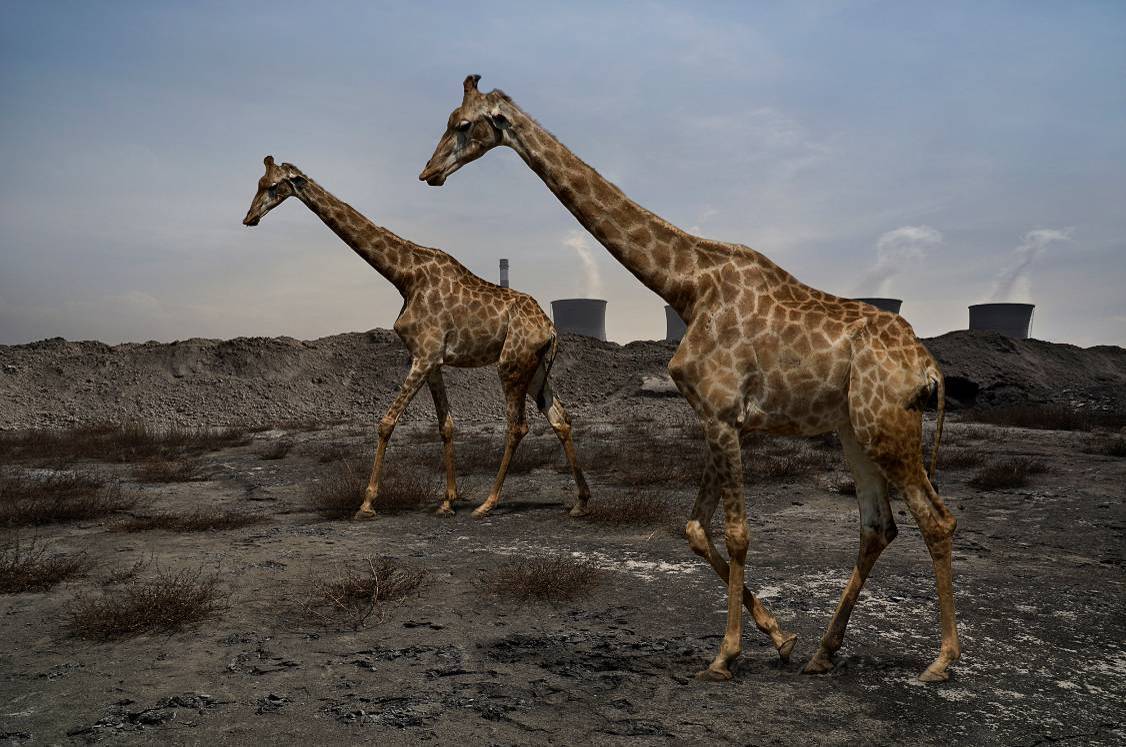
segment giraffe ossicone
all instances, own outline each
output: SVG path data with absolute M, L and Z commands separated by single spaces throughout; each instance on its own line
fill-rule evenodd
M 570 513 L 584 515 L 591 494 L 575 453 L 569 416 L 551 388 L 550 369 L 557 353 L 557 335 L 553 324 L 531 296 L 509 288 L 502 288 L 479 278 L 444 251 L 416 245 L 371 222 L 351 206 L 335 197 L 290 163 L 276 164 L 272 156 L 265 156 L 265 170 L 243 224 L 255 227 L 266 214 L 292 196 L 299 199 L 357 254 L 393 284 L 405 300 L 393 327 L 411 355 L 411 367 L 398 393 L 379 424 L 379 438 L 369 482 L 355 519 L 371 519 L 379 496 L 386 449 L 397 422 L 424 382 L 432 393 L 443 447 L 447 491 L 437 513 L 453 514 L 452 503 L 458 498 L 453 441 L 453 422 L 442 374 L 442 366 L 477 367 L 496 363 L 505 395 L 508 426 L 505 448 L 491 493 L 473 513 L 478 519 L 487 515 L 498 503 L 511 458 L 527 429 L 525 410 L 527 396 L 531 395 L 559 438 L 569 462 L 577 488 L 577 499 Z
M 830 670 L 861 587 L 879 554 L 897 534 L 888 499 L 889 483 L 898 486 L 921 530 L 933 562 L 940 613 L 941 641 L 939 655 L 919 677 L 925 681 L 946 680 L 948 666 L 960 657 L 952 588 L 952 538 L 956 522 L 929 480 L 920 451 L 923 405 L 937 393 L 939 414 L 931 466 L 932 478 L 943 418 L 943 377 L 936 362 L 900 316 L 807 286 L 763 255 L 747 247 L 693 236 L 641 207 L 580 159 L 501 91 L 479 92 L 479 75 L 464 80 L 462 103 L 450 114 L 445 131 L 419 179 L 440 187 L 452 173 L 499 145 L 511 147 L 590 233 L 633 274 L 678 312 L 688 327 L 668 367 L 673 380 L 698 415 L 708 447 L 701 488 L 685 531 L 692 551 L 706 559 L 728 586 L 727 628 L 718 655 L 701 677 L 716 680 L 731 679 L 730 664 L 741 652 L 741 610 L 746 605 L 759 628 L 769 635 L 784 660 L 795 643 L 743 582 L 748 539 L 740 436 L 753 430 L 793 436 L 837 432 L 856 481 L 861 524 L 858 559 L 819 648 L 803 671 L 813 674 Z M 720 555 L 708 532 L 711 518 L 718 504 L 723 503 L 727 560 Z

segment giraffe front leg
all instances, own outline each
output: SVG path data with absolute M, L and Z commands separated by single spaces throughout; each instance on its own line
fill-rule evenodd
M 710 522 L 719 498 L 719 487 L 716 483 L 710 457 L 705 462 L 705 470 L 700 490 L 685 530 L 690 547 L 694 553 L 706 560 L 725 584 L 729 582 L 729 565 L 714 546 L 709 530 Z M 770 637 L 783 663 L 788 662 L 798 636 L 782 630 L 777 620 L 765 605 L 744 585 L 742 592 L 743 604 L 751 613 L 757 628 Z
M 428 383 L 434 402 L 438 425 L 443 445 L 443 459 L 446 476 L 446 490 L 444 499 L 436 511 L 437 516 L 452 516 L 454 512 L 451 504 L 458 499 L 453 439 L 454 431 L 454 423 L 449 408 L 444 382 L 440 368 L 435 368 L 427 378 Z
M 380 422 L 379 429 L 379 438 L 373 465 L 362 504 L 352 519 L 360 521 L 374 519 L 376 515 L 372 506 L 374 500 L 378 498 L 386 448 L 398 420 L 422 384 L 434 364 L 430 362 L 424 362 L 416 358 L 412 363 L 411 367 L 395 399 Z
M 727 625 L 720 650 L 710 666 L 697 674 L 697 678 L 710 681 L 724 681 L 732 679 L 730 665 L 741 653 L 742 614 L 746 555 L 749 542 L 743 488 L 742 464 L 738 433 L 733 426 L 717 421 L 703 423 L 719 497 L 723 503 L 725 522 L 725 542 L 729 556 L 727 585 L 728 589 Z

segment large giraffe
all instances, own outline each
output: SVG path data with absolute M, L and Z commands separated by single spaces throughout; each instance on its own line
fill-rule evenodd
M 549 375 L 558 345 L 554 326 L 531 296 L 481 280 L 444 251 L 416 245 L 377 225 L 321 187 L 291 163 L 275 164 L 272 155 L 263 160 L 266 168 L 243 224 L 255 227 L 266 214 L 289 197 L 296 196 L 365 261 L 390 281 L 404 298 L 404 305 L 393 327 L 411 354 L 411 366 L 399 392 L 380 422 L 378 444 L 368 486 L 355 519 L 374 519 L 373 502 L 378 497 L 385 451 L 397 421 L 425 381 L 433 397 L 443 446 L 447 489 L 438 514 L 453 514 L 451 503 L 457 499 L 453 442 L 453 424 L 442 375 L 442 366 L 477 367 L 496 363 L 507 402 L 507 437 L 502 459 L 491 494 L 472 514 L 483 518 L 497 505 L 512 455 L 526 432 L 525 397 L 530 393 L 561 441 L 578 488 L 578 497 L 571 515 L 584 515 L 590 494 L 575 453 L 568 414 L 552 390 Z
M 629 200 L 622 191 L 581 160 L 499 90 L 481 93 L 474 74 L 464 81 L 462 104 L 450 114 L 446 131 L 419 179 L 440 187 L 454 171 L 498 145 L 510 146 L 570 211 L 628 270 L 677 310 L 688 328 L 668 367 L 672 378 L 700 418 L 708 448 L 704 478 L 685 533 L 693 551 L 707 560 L 728 586 L 728 621 L 720 651 L 701 679 L 727 680 L 732 676 L 728 666 L 741 652 L 741 607 L 744 603 L 786 660 L 795 638 L 780 632 L 776 621 L 743 583 L 748 542 L 740 435 L 753 430 L 806 436 L 837 430 L 856 481 L 861 520 L 859 557 L 818 650 L 802 670 L 807 673 L 829 672 L 860 590 L 875 560 L 897 533 L 888 499 L 888 482 L 900 488 L 928 546 L 935 572 L 941 620 L 941 652 L 919 677 L 926 682 L 948 679 L 947 667 L 960 657 L 952 588 L 952 537 L 956 522 L 931 485 L 921 457 L 922 409 L 937 389 L 940 436 L 944 381 L 936 363 L 901 317 L 806 286 L 761 254 L 747 247 L 692 236 Z M 722 498 L 729 565 L 718 553 L 709 534 L 709 521 Z

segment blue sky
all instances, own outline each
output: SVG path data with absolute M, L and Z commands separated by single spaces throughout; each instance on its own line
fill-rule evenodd
M 905 299 L 904 314 L 925 337 L 966 326 L 968 304 L 985 301 L 1006 287 L 1004 300 L 1036 301 L 1035 336 L 1083 345 L 1126 341 L 1126 3 L 965 2 L 643 3 L 295 3 L 5 3 L 0 44 L 0 344 L 54 337 L 116 341 L 285 334 L 301 338 L 390 325 L 402 302 L 392 286 L 362 263 L 300 203 L 290 200 L 253 230 L 240 226 L 267 153 L 293 163 L 376 222 L 420 243 L 445 249 L 490 280 L 500 257 L 511 258 L 513 284 L 547 305 L 553 299 L 599 292 L 609 299 L 607 333 L 617 341 L 664 336 L 663 303 L 578 230 L 576 221 L 511 151 L 496 151 L 435 189 L 416 182 L 470 71 L 482 74 L 482 89 L 500 88 L 630 196 L 669 220 L 702 235 L 751 245 L 812 285 L 843 295 L 889 294 Z

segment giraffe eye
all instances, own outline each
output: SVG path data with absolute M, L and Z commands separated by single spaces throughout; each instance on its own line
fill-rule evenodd
M 471 122 L 467 120 L 461 120 L 455 125 L 455 129 L 460 132 L 464 132 L 468 131 L 471 125 Z

